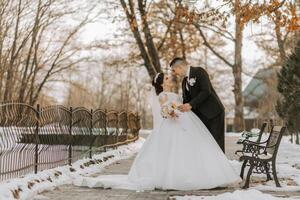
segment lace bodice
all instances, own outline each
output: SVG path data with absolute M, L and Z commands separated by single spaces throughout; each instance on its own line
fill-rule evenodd
M 178 94 L 171 92 L 161 92 L 159 95 L 159 101 L 162 106 L 167 104 L 171 104 L 174 103 L 178 105 L 181 105 L 182 104 L 182 100 L 181 96 L 178 95 Z

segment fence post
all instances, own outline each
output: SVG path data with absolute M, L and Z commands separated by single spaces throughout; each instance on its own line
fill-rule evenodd
M 39 137 L 38 133 L 39 135 L 39 129 L 40 113 L 40 106 L 41 105 L 37 104 L 37 108 L 36 113 L 37 120 L 35 132 L 35 143 L 36 141 L 35 148 L 35 158 L 34 169 L 34 173 L 36 174 L 38 170 L 38 149 Z
M 136 120 L 137 122 L 136 123 L 138 127 L 136 128 L 138 129 L 135 136 L 138 138 L 139 138 L 139 133 L 141 124 L 140 117 L 138 112 L 136 112 Z
M 92 139 L 93 131 L 93 109 L 91 109 L 91 116 L 90 131 L 90 135 Z M 89 154 L 89 158 L 92 158 L 92 142 L 90 145 Z
M 107 109 L 104 110 L 105 114 L 105 134 L 104 132 L 105 136 L 105 146 L 107 143 L 108 139 L 107 124 Z M 104 147 L 104 152 L 108 151 L 107 150 L 107 147 Z
M 127 142 L 129 138 L 128 135 L 128 128 L 129 130 L 128 121 L 128 108 L 126 111 L 126 140 Z M 129 142 L 124 143 L 127 145 L 128 143 Z
M 118 144 L 116 143 L 118 143 L 119 135 L 119 116 L 120 112 L 117 112 L 117 117 L 116 128 L 116 132 L 115 145 L 114 146 L 116 150 L 118 148 Z
M 70 141 L 72 142 L 73 141 L 72 139 L 73 139 L 72 137 L 72 132 L 73 116 L 73 109 L 74 108 L 70 107 L 70 117 L 69 132 L 70 138 L 72 138 L 71 140 Z M 72 144 L 71 142 L 69 145 L 68 154 L 68 164 L 71 165 L 72 161 Z

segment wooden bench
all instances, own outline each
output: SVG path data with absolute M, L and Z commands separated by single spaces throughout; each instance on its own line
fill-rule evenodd
M 276 167 L 276 159 L 279 146 L 282 136 L 286 130 L 286 127 L 278 126 L 274 126 L 271 131 L 268 140 L 264 142 L 260 142 L 246 141 L 243 144 L 243 151 L 237 151 L 236 154 L 240 156 L 240 161 L 244 161 L 241 168 L 241 173 L 240 175 L 243 180 L 244 170 L 246 166 L 250 167 L 248 171 L 244 187 L 242 188 L 249 188 L 250 177 L 252 173 L 262 174 L 266 174 L 267 180 L 272 180 L 270 173 L 271 170 L 277 187 L 281 187 L 280 186 L 277 176 Z

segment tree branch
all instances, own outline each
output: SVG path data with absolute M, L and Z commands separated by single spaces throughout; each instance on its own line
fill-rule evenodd
M 203 33 L 199 24 L 195 23 L 193 23 L 196 28 L 199 32 L 201 36 L 204 41 L 204 45 L 213 52 L 213 54 L 217 56 L 220 59 L 226 64 L 230 67 L 234 68 L 233 67 L 235 66 L 231 63 L 224 57 L 213 48 L 209 43 L 207 39 Z

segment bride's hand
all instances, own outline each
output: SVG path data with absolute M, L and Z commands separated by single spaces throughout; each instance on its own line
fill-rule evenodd
M 187 112 L 191 110 L 192 108 L 190 104 L 188 103 L 186 103 L 181 105 L 177 108 L 182 112 Z

